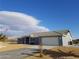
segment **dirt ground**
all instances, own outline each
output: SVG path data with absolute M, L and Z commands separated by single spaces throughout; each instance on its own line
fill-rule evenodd
M 27 45 L 17 44 L 10 44 L 4 43 L 1 45 L 6 46 L 1 48 L 0 47 L 0 52 L 11 50 L 14 50 L 22 48 L 27 48 L 28 46 Z
M 62 47 L 53 47 L 52 49 L 44 50 L 43 51 L 43 57 L 39 57 L 39 53 L 35 53 L 34 55 L 27 57 L 23 58 L 26 59 L 79 59 L 79 48 L 69 47 L 64 47 L 60 46 Z M 5 51 L 18 49 L 22 48 L 26 48 L 30 46 L 29 45 L 15 44 L 10 44 L 2 43 L 4 44 L 0 43 L 5 46 L 7 47 L 0 48 L 0 52 Z
M 79 59 L 79 48 L 67 47 L 55 47 L 57 48 L 53 48 L 49 50 L 44 50 L 43 53 L 43 57 L 39 57 L 39 53 L 36 53 L 35 55 L 25 58 L 26 59 Z

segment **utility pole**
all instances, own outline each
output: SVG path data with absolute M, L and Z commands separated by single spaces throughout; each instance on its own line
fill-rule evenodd
M 43 46 L 41 36 L 39 40 L 40 40 L 39 50 L 40 48 L 40 57 L 43 57 L 43 53 L 42 55 L 43 51 Z
M 41 37 L 35 36 L 39 38 L 39 53 L 40 51 L 39 57 L 43 57 L 43 53 L 42 55 L 43 51 L 43 46 Z M 30 37 L 33 37 L 31 38 L 35 37 L 32 33 Z

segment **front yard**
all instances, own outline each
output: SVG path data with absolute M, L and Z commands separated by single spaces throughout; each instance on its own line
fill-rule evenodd
M 43 53 L 43 57 L 39 57 L 39 53 L 36 54 L 27 58 L 24 59 L 79 59 L 79 48 L 67 47 L 56 47 L 48 50 L 44 50 Z
M 24 44 L 7 44 L 7 43 L 1 43 L 0 45 L 2 44 L 3 46 L 6 46 L 1 48 L 0 48 L 0 56 L 4 56 L 2 57 L 3 58 L 5 59 L 5 58 L 8 58 L 9 59 L 9 57 L 17 57 L 15 59 L 20 58 L 20 57 L 23 57 L 22 59 L 79 59 L 79 48 L 76 48 L 76 47 L 62 47 L 62 46 L 61 47 L 52 47 L 51 49 L 43 50 L 43 57 L 39 57 L 39 53 L 32 53 L 33 52 L 33 50 L 35 47 L 33 48 L 33 46 L 30 46 L 30 45 L 24 45 Z M 6 57 L 7 54 L 9 55 L 9 57 Z M 31 49 L 30 47 L 32 47 Z M 31 54 L 33 54 L 31 55 Z M 31 50 L 32 49 L 32 50 Z M 4 57 L 5 57 L 5 58 Z M 13 59 L 14 59 L 14 58 Z
M 19 49 L 22 48 L 27 48 L 28 46 L 27 45 L 17 44 L 10 44 L 4 43 L 0 43 L 0 44 L 2 47 L 1 49 L 0 47 L 0 52 L 6 51 Z

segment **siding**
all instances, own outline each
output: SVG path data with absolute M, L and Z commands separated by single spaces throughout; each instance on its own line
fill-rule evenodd
M 68 31 L 67 35 L 64 35 L 62 36 L 63 46 L 65 46 L 69 45 L 68 42 L 73 40 L 72 39 L 72 38 L 69 32 Z

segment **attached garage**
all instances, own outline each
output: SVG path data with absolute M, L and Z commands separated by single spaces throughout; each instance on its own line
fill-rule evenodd
M 43 45 L 47 45 L 52 46 L 52 45 L 57 46 L 59 45 L 59 41 L 58 37 L 43 37 L 42 39 L 41 37 Z

